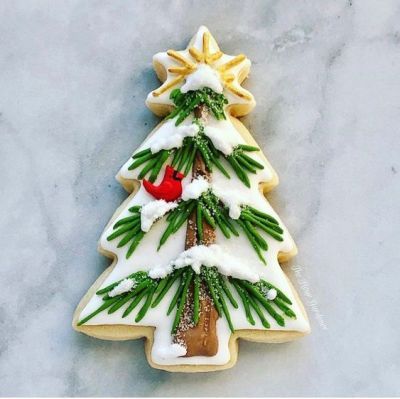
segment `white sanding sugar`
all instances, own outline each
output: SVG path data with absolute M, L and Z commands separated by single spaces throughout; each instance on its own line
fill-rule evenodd
M 164 200 L 155 200 L 157 201 L 152 201 L 148 203 L 141 208 L 141 230 L 144 232 L 148 232 L 155 221 L 166 214 L 169 211 L 177 207 L 177 204 L 174 202 L 168 202 Z
M 243 193 L 237 190 L 236 191 L 228 188 L 228 185 L 223 184 L 222 188 L 220 184 L 217 186 L 212 186 L 212 190 L 215 195 L 229 208 L 229 214 L 230 218 L 235 219 L 239 219 L 241 212 L 241 206 L 243 203 Z
M 223 87 L 218 73 L 212 68 L 205 64 L 201 64 L 197 66 L 197 70 L 186 77 L 186 81 L 181 88 L 181 93 L 186 93 L 189 91 L 193 91 L 201 89 L 207 87 L 211 89 L 217 93 L 223 93 Z
M 198 178 L 194 179 L 188 184 L 183 188 L 182 197 L 183 200 L 186 201 L 190 199 L 197 199 L 205 192 L 209 189 L 210 185 L 208 181 L 204 178 L 204 177 L 200 176 Z
M 182 145 L 185 137 L 195 137 L 199 131 L 199 127 L 197 124 L 193 123 L 189 125 L 183 125 L 175 128 L 174 120 L 170 122 L 173 124 L 172 128 L 172 132 L 166 135 L 162 135 L 158 138 L 153 141 L 150 147 L 151 153 L 156 153 L 162 150 L 169 150 L 173 148 L 180 148 Z
M 222 249 L 219 245 L 215 244 L 209 245 L 211 246 L 200 245 L 192 247 L 182 253 L 174 260 L 164 266 L 158 266 L 150 270 L 152 278 L 160 278 L 172 272 L 173 268 L 177 269 L 189 266 L 198 274 L 200 273 L 201 266 L 210 267 L 216 267 L 219 272 L 224 275 L 246 280 L 253 282 L 258 282 L 260 279 L 259 275 L 251 270 L 251 266 L 245 263 L 246 261 L 230 254 Z
M 148 273 L 149 277 L 154 278 L 152 279 L 164 278 L 169 275 L 173 271 L 173 267 L 171 264 L 167 264 L 166 266 L 157 265 L 150 269 Z
M 134 287 L 135 283 L 136 282 L 132 279 L 124 279 L 108 293 L 109 298 L 110 297 L 113 297 L 129 291 Z

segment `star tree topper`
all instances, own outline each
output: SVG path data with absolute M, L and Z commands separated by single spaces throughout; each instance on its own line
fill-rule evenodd
M 163 83 L 159 88 L 149 93 L 146 103 L 157 114 L 162 116 L 169 112 L 173 105 L 169 97 L 172 90 L 178 88 L 183 92 L 193 89 L 202 88 L 204 82 L 216 92 L 223 93 L 229 102 L 230 114 L 234 116 L 240 116 L 248 113 L 256 105 L 253 95 L 240 85 L 248 74 L 252 62 L 243 54 L 234 56 L 223 53 L 214 38 L 205 26 L 201 26 L 190 42 L 187 48 L 181 51 L 171 50 L 155 54 L 153 58 L 153 64 L 158 77 Z

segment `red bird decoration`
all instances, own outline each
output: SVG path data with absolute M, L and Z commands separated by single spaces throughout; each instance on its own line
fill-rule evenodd
M 173 201 L 177 199 L 181 196 L 182 192 L 182 180 L 185 175 L 177 171 L 171 166 L 167 165 L 163 179 L 160 184 L 156 186 L 144 178 L 143 185 L 147 192 L 157 199 L 162 199 L 166 201 Z

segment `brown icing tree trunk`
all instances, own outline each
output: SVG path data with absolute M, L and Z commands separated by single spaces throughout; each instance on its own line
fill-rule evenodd
M 201 283 L 200 292 L 200 310 L 199 321 L 195 327 L 192 322 L 193 306 L 193 287 L 191 287 L 179 326 L 174 338 L 174 341 L 184 345 L 187 349 L 186 357 L 199 356 L 215 356 L 218 350 L 218 340 L 216 328 L 216 322 L 219 317 L 207 288 Z M 187 228 L 185 247 L 187 249 L 199 244 L 208 245 L 215 243 L 215 231 L 207 222 L 203 221 L 203 242 L 198 242 L 197 238 L 196 211 L 193 211 L 189 218 Z M 210 174 L 207 170 L 201 156 L 197 153 L 194 163 L 192 173 L 193 178 L 202 176 L 209 180 Z M 199 105 L 195 111 L 195 116 L 204 120 L 207 118 L 208 111 L 206 107 Z

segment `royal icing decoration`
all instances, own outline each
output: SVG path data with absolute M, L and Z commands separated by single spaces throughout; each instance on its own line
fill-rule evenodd
M 163 199 L 150 202 L 143 206 L 140 213 L 141 217 L 141 230 L 144 232 L 148 232 L 155 221 L 162 217 L 168 212 L 173 209 L 177 207 L 177 204 L 173 202 L 167 202 Z
M 192 199 L 197 199 L 203 194 L 209 190 L 210 186 L 208 180 L 201 176 L 195 179 L 194 179 L 184 187 L 181 198 L 185 201 Z
M 114 297 L 130 291 L 135 285 L 135 284 L 134 280 L 130 279 L 124 279 L 113 288 L 108 294 L 109 297 Z
M 245 259 L 242 259 L 225 252 L 217 243 L 209 246 L 202 245 L 194 246 L 183 252 L 176 258 L 163 267 L 157 266 L 153 269 L 148 270 L 151 278 L 164 278 L 171 273 L 175 269 L 185 268 L 189 265 L 196 274 L 200 274 L 201 270 L 201 267 L 215 267 L 219 272 L 225 276 L 230 276 L 245 280 L 252 282 L 258 282 L 261 278 L 249 268 Z
M 181 93 L 186 93 L 189 91 L 193 91 L 201 89 L 208 88 L 212 90 L 217 93 L 223 93 L 223 87 L 221 83 L 217 72 L 209 66 L 205 64 L 200 64 L 197 68 L 193 73 L 187 75 L 185 82 L 181 88 Z
M 231 116 L 248 113 L 255 104 L 252 94 L 241 86 L 251 64 L 245 55 L 228 55 L 223 53 L 207 28 L 201 26 L 186 50 L 169 50 L 155 55 L 153 61 L 158 72 L 162 70 L 165 79 L 161 86 L 149 93 L 146 103 L 155 113 L 168 112 L 163 122 L 122 167 L 117 177 L 121 182 L 136 180 L 141 183 L 136 193 L 125 202 L 105 230 L 99 243 L 103 253 L 114 255 L 115 263 L 109 273 L 96 284 L 96 291 L 85 297 L 77 311 L 74 327 L 91 335 L 97 326 L 106 329 L 108 338 L 119 339 L 118 330 L 124 326 L 142 328 L 140 335 L 145 335 L 152 345 L 147 354 L 154 366 L 171 370 L 184 365 L 183 372 L 202 365 L 208 370 L 233 365 L 229 342 L 232 333 L 239 337 L 244 329 L 249 338 L 253 332 L 267 341 L 271 333 L 277 341 L 280 333 L 300 335 L 309 332 L 309 324 L 301 305 L 278 262 L 278 255 L 286 254 L 287 258 L 296 251 L 289 233 L 262 193 L 260 183 L 275 184 L 276 176 L 256 145 L 250 144 L 243 138 L 241 124 Z
M 165 172 L 164 178 L 159 185 L 155 185 L 149 181 L 145 179 L 143 181 L 143 185 L 147 192 L 155 198 L 162 200 L 169 201 L 174 201 L 180 197 L 182 193 L 182 180 L 185 175 L 179 172 L 170 166 L 167 166 Z

